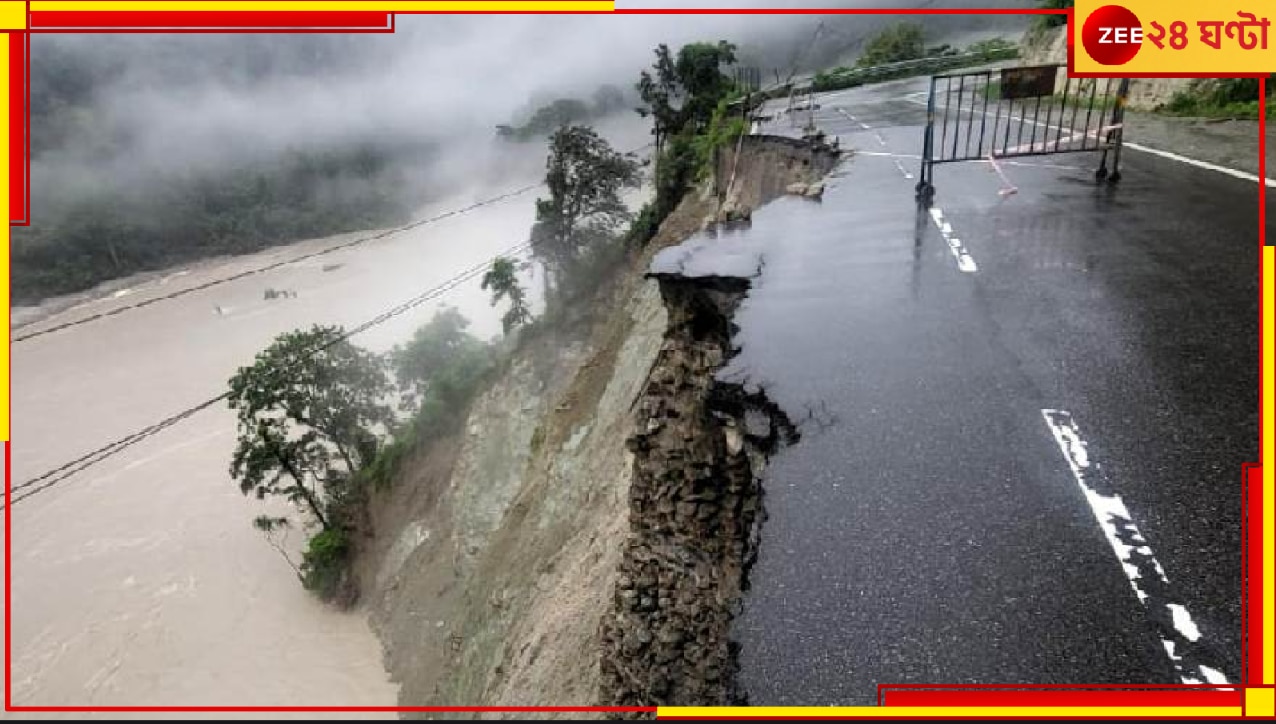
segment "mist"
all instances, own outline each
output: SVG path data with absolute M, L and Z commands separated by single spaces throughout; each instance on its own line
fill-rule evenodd
M 258 174 L 283 153 L 345 154 L 361 145 L 383 162 L 374 172 L 324 183 L 323 198 L 331 200 L 350 190 L 349 207 L 369 205 L 364 199 L 392 195 L 396 206 L 415 209 L 443 197 L 482 197 L 537 180 L 545 159 L 543 142 L 512 143 L 495 138 L 494 126 L 523 120 L 538 105 L 559 96 L 587 99 L 603 83 L 631 93 L 639 72 L 650 64 L 655 45 L 726 39 L 738 44 L 740 64 L 761 67 L 764 81 L 852 60 L 868 36 L 902 16 L 732 14 L 650 15 L 399 15 L 394 34 L 236 35 L 171 34 L 69 35 L 38 34 L 32 38 L 33 228 L 15 239 L 15 278 L 25 273 L 22 254 L 67 232 L 49 226 L 62 210 L 109 192 L 117 215 L 150 216 L 150 206 L 180 207 L 162 198 L 173 189 L 208 176 L 215 185 L 223 173 Z M 1016 37 L 1028 24 L 1027 16 L 914 16 L 935 44 L 998 35 Z M 630 149 L 648 141 L 646 121 L 623 111 L 596 123 L 618 148 Z M 129 252 L 112 251 L 111 261 L 122 271 L 159 266 L 169 257 Z M 374 219 L 371 212 L 335 230 L 403 219 Z M 851 7 L 882 3 L 801 2 L 801 7 Z M 277 242 L 273 237 L 248 245 L 218 244 L 234 253 Z M 1032 0 L 977 5 L 1026 8 Z M 652 2 L 623 2 L 622 7 L 652 7 Z M 735 1 L 733 7 L 776 5 Z M 940 6 L 916 1 L 899 7 Z M 695 3 L 700 7 L 721 7 L 724 3 Z M 47 253 L 38 264 L 61 256 Z

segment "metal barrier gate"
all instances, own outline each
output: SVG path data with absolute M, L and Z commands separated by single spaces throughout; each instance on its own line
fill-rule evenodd
M 919 201 L 929 202 L 934 196 L 934 166 L 945 163 L 983 161 L 996 164 L 997 159 L 1095 150 L 1102 153 L 1095 179 L 1118 182 L 1125 102 L 1129 91 L 1129 79 L 1075 79 L 1068 76 L 1062 65 L 1044 65 L 932 76 L 930 86 L 920 176 L 916 189 Z M 1110 151 L 1113 157 L 1111 171 L 1107 166 Z

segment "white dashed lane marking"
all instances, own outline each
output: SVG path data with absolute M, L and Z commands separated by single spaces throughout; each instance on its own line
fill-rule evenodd
M 955 233 L 950 223 L 945 220 L 942 210 L 936 206 L 929 210 L 931 217 L 957 262 L 958 269 L 967 273 L 977 272 L 977 265 Z
M 836 111 L 851 121 L 858 124 L 863 130 L 873 130 L 871 126 L 858 120 L 855 116 L 841 107 L 834 107 Z M 914 180 L 914 175 L 903 167 L 897 157 L 894 161 L 895 166 L 905 179 L 910 180 Z M 879 132 L 875 132 L 874 134 L 880 146 L 884 148 L 889 146 L 884 136 Z M 862 155 L 881 156 L 889 156 L 893 157 L 897 155 L 884 152 L 862 152 L 856 151 Z
M 842 115 L 852 122 L 857 124 L 862 130 L 872 130 L 872 126 L 860 121 L 852 114 L 851 114 L 842 107 L 836 107 L 836 110 Z M 880 133 L 878 134 L 879 141 L 881 139 Z
M 1174 600 L 1168 577 L 1123 501 L 1103 472 L 1099 463 L 1090 457 L 1087 445 L 1070 413 L 1062 410 L 1042 409 L 1042 414 L 1068 464 L 1074 477 L 1120 564 L 1136 596 L 1148 611 L 1149 619 L 1157 626 L 1162 645 L 1183 684 L 1228 684 L 1228 679 L 1220 671 L 1199 661 L 1210 654 L 1201 644 L 1202 634 L 1185 606 Z

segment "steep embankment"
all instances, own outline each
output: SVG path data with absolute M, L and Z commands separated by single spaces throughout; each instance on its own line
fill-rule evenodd
M 795 442 L 799 434 L 786 415 L 761 393 L 714 377 L 732 355 L 733 313 L 750 286 L 747 279 L 727 277 L 686 278 L 661 274 L 658 279 L 669 318 L 665 340 L 638 406 L 637 433 L 628 441 L 636 459 L 630 493 L 630 528 L 615 589 L 613 613 L 604 619 L 601 698 L 609 706 L 649 706 L 661 703 L 724 704 L 742 699 L 732 688 L 735 661 L 727 633 L 749 567 L 756 553 L 758 528 L 762 520 L 760 476 L 765 460 L 779 444 Z
M 474 405 L 462 433 L 419 452 L 398 481 L 373 506 L 375 538 L 364 543 L 360 567 L 373 622 L 385 645 L 387 666 L 400 685 L 404 705 L 592 705 L 604 701 L 657 701 L 649 693 L 666 656 L 687 661 L 684 689 L 659 701 L 724 700 L 729 662 L 725 625 L 743 577 L 758 516 L 757 466 L 771 445 L 796 433 L 780 413 L 746 392 L 715 381 L 712 374 L 730 357 L 730 312 L 747 288 L 748 280 L 721 280 L 723 287 L 645 275 L 653 254 L 692 235 L 724 207 L 749 209 L 778 194 L 791 182 L 813 180 L 830 170 L 836 155 L 792 140 L 749 137 L 737 161 L 731 151 L 719 158 L 719 179 L 736 175 L 731 187 L 709 184 L 688 196 L 642 255 L 633 260 L 595 304 L 594 320 L 573 330 L 544 332 L 524 348 Z M 659 646 L 624 644 L 660 635 Z M 677 554 L 695 543 L 694 562 Z

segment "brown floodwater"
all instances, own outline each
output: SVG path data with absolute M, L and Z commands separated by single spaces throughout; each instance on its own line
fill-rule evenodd
M 220 403 L 12 507 L 12 703 L 17 706 L 396 706 L 398 689 L 383 668 L 381 649 L 363 611 L 339 612 L 317 601 L 301 588 L 290 565 L 250 523 L 260 513 L 287 514 L 288 506 L 244 497 L 227 471 L 236 437 L 234 415 Z M 16 485 L 223 392 L 228 378 L 280 333 L 316 323 L 354 327 L 527 240 L 540 188 L 396 234 L 12 345 L 12 482 Z M 293 244 L 249 256 L 213 260 L 103 285 L 93 293 L 10 313 L 19 336 L 367 236 L 364 232 Z M 545 146 L 532 143 L 466 152 L 473 182 L 422 208 L 415 218 L 424 219 L 534 184 L 543 176 Z M 405 340 L 444 305 L 458 307 L 481 339 L 497 336 L 504 305 L 494 308 L 476 278 L 354 338 L 354 343 L 381 352 Z M 634 115 L 600 125 L 617 149 L 634 149 L 649 140 L 645 124 Z M 284 544 L 296 561 L 306 534 L 297 529 Z M 542 281 L 535 272 L 524 272 L 535 309 Z M 284 298 L 264 299 L 267 288 L 296 292 Z M 355 715 L 393 719 L 392 711 Z M 310 718 L 315 714 L 275 713 L 277 717 Z
M 304 593 L 287 563 L 249 523 L 259 513 L 283 508 L 243 497 L 227 472 L 234 441 L 234 415 L 219 404 L 12 508 L 12 702 L 18 706 L 234 705 L 394 706 L 397 694 L 381 663 L 380 647 L 361 611 L 340 614 Z M 223 391 L 229 376 L 280 332 L 317 322 L 353 326 L 524 240 L 531 221 L 533 192 L 401 234 L 13 345 L 13 481 L 14 485 Z M 21 333 L 100 312 L 343 241 L 359 234 L 297 244 L 247 257 L 207 262 L 113 285 L 99 296 L 21 329 Z M 484 338 L 499 333 L 499 316 L 476 280 L 354 339 L 379 351 L 405 339 L 443 304 L 455 305 L 474 322 L 470 330 Z M 512 178 L 509 188 L 457 196 L 421 212 L 425 216 L 520 186 Z M 293 290 L 297 296 L 266 301 L 266 288 Z M 294 551 L 304 536 L 296 530 L 288 544 Z

